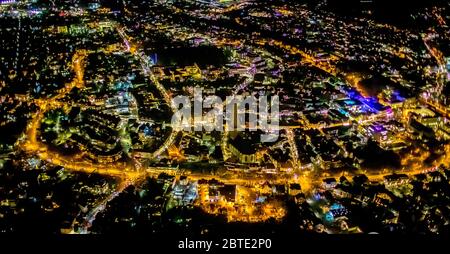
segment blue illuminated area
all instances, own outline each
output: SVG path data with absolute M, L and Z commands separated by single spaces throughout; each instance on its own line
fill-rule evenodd
M 155 133 L 153 129 L 154 128 L 152 128 L 149 126 L 145 126 L 143 130 L 144 135 L 147 136 L 153 136 Z
M 362 96 L 359 92 L 352 88 L 346 88 L 344 90 L 346 94 L 350 99 L 359 101 L 360 102 L 366 106 L 367 108 L 366 110 L 362 109 L 363 112 L 366 112 L 377 113 L 381 111 L 387 110 L 388 108 L 379 103 L 377 99 L 372 97 L 367 97 Z
M 386 129 L 383 125 L 377 124 L 375 125 L 373 125 L 368 128 L 373 132 L 371 133 L 381 133 L 386 131 Z
M 319 201 L 324 199 L 324 197 L 322 193 L 318 192 L 317 192 L 313 194 L 313 198 L 315 201 Z
M 0 0 L 0 4 L 11 4 L 16 3 L 16 0 Z
M 335 210 L 344 208 L 341 204 L 337 203 L 334 203 L 330 208 L 331 210 Z
M 120 82 L 120 81 L 116 83 L 115 88 L 116 90 L 121 91 L 127 91 L 131 88 L 133 87 L 131 83 L 127 81 L 125 82 Z
M 36 15 L 38 16 L 43 14 L 43 10 L 39 9 L 31 9 L 27 11 L 29 16 L 33 16 Z
M 98 3 L 89 3 L 88 6 L 89 9 L 94 11 L 98 9 L 99 7 L 100 9 L 100 4 Z
M 392 93 L 391 100 L 393 102 L 401 102 L 405 101 L 405 97 L 401 96 L 399 91 L 395 91 Z
M 264 203 L 265 202 L 267 198 L 264 196 L 259 196 L 257 197 L 255 202 L 258 203 Z
M 450 71 L 450 60 L 449 56 L 446 60 L 446 63 L 447 71 Z
M 356 102 L 353 100 L 345 100 L 344 102 L 347 106 L 351 106 L 356 105 Z
M 345 110 L 341 108 L 339 109 L 339 113 L 340 113 L 348 117 L 350 114 Z
M 324 218 L 326 222 L 331 223 L 335 221 L 335 219 L 346 215 L 349 213 L 345 207 L 338 203 L 333 203 L 333 205 L 331 205 L 329 211 L 325 214 Z
M 325 221 L 329 223 L 332 223 L 334 220 L 335 219 L 333 213 L 330 211 L 326 213 L 325 216 Z

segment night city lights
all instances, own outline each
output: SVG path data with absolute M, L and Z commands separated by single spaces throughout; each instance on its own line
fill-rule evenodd
M 66 237 L 81 234 L 88 238 L 94 235 L 133 235 L 159 238 L 171 241 L 159 243 L 178 250 L 193 249 L 211 252 L 218 249 L 277 249 L 277 238 L 290 237 L 293 245 L 304 237 L 330 235 L 450 235 L 450 0 L 430 0 L 414 3 L 404 0 L 60 0 L 0 0 L 0 235 L 38 234 Z

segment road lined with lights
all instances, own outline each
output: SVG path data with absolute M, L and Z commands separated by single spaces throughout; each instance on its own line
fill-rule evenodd
M 441 95 L 445 85 L 444 79 L 447 72 L 446 68 L 446 64 L 444 60 L 443 53 L 437 49 L 437 48 L 430 45 L 431 37 L 433 37 L 429 34 L 426 34 L 426 35 L 422 37 L 423 42 L 431 56 L 435 59 L 438 65 L 438 71 L 436 77 L 436 82 L 437 86 L 434 90 L 437 94 L 439 96 Z
M 154 75 L 149 65 L 148 59 L 145 55 L 141 50 L 137 49 L 137 46 L 132 44 L 130 36 L 126 35 L 122 27 L 118 27 L 116 28 L 126 47 L 129 51 L 132 54 L 140 60 L 141 66 L 145 74 L 149 77 L 152 84 L 156 87 L 163 97 L 165 101 L 170 107 L 172 110 L 172 112 L 176 112 L 178 110 L 177 105 L 175 105 L 173 100 L 171 96 L 164 87 Z M 169 148 L 173 143 L 179 132 L 173 128 L 172 128 L 171 132 L 169 136 L 165 141 L 162 146 L 161 146 L 154 152 L 149 156 L 144 156 L 144 158 L 151 159 L 157 158 L 159 156 Z

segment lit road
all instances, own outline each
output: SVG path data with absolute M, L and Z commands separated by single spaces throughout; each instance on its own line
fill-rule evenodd
M 438 72 L 436 76 L 436 87 L 434 90 L 438 96 L 440 96 L 444 88 L 445 83 L 444 80 L 445 76 L 447 73 L 446 68 L 446 64 L 444 60 L 443 53 L 438 50 L 437 48 L 430 45 L 431 37 L 433 37 L 429 34 L 423 36 L 422 39 L 427 49 L 430 54 L 436 61 L 438 65 Z
M 74 225 L 72 225 L 72 234 L 78 233 L 81 234 L 85 234 L 89 233 L 89 230 L 91 226 L 97 215 L 101 212 L 107 207 L 107 203 L 114 199 L 115 198 L 124 190 L 133 183 L 130 181 L 123 181 L 118 184 L 118 185 L 115 191 L 114 191 L 104 199 L 97 203 L 92 210 L 91 209 L 85 217 L 84 221 L 81 225 L 81 229 L 80 227 L 76 233 L 73 228 Z
M 26 135 L 26 140 L 21 145 L 22 149 L 30 153 L 36 154 L 41 160 L 46 161 L 54 165 L 61 166 L 69 170 L 77 172 L 94 173 L 117 177 L 121 179 L 129 179 L 135 178 L 143 173 L 136 172 L 134 167 L 126 163 L 121 163 L 117 162 L 111 163 L 94 163 L 82 160 L 77 156 L 65 156 L 51 149 L 45 144 L 38 140 L 40 125 L 44 117 L 45 112 L 62 106 L 67 108 L 67 104 L 63 104 L 57 100 L 62 98 L 75 87 L 84 88 L 83 73 L 84 75 L 84 61 L 88 52 L 84 50 L 78 50 L 74 55 L 71 62 L 74 71 L 76 75 L 74 79 L 63 88 L 58 91 L 58 94 L 51 98 L 44 100 L 35 100 L 36 104 L 39 106 L 39 110 L 27 126 Z M 172 132 L 169 137 L 160 148 L 151 155 L 153 159 L 165 151 L 172 144 L 176 137 L 177 132 Z M 173 107 L 171 98 L 164 88 L 152 74 L 150 76 L 153 82 L 164 97 L 167 103 Z M 147 73 L 151 73 L 148 66 L 143 65 Z M 125 42 L 128 46 L 128 41 Z M 143 60 L 142 55 L 140 60 Z
M 152 84 L 156 87 L 163 97 L 165 101 L 171 108 L 173 113 L 178 110 L 177 105 L 175 105 L 171 96 L 164 87 L 153 74 L 149 65 L 148 57 L 145 56 L 143 52 L 137 49 L 136 46 L 131 43 L 131 39 L 124 31 L 122 27 L 117 27 L 117 31 L 123 40 L 127 50 L 140 60 L 141 66 L 145 74 L 149 77 Z M 173 128 L 169 136 L 165 141 L 162 146 L 161 146 L 154 152 L 150 156 L 144 157 L 148 159 L 153 159 L 158 157 L 170 147 L 173 143 L 179 132 Z
M 94 163 L 87 161 L 81 159 L 81 155 L 67 156 L 61 154 L 51 149 L 38 138 L 40 126 L 46 112 L 52 109 L 64 107 L 65 109 L 68 105 L 60 102 L 59 99 L 63 98 L 75 87 L 84 88 L 84 62 L 88 52 L 84 50 L 78 50 L 74 55 L 71 62 L 75 74 L 75 78 L 58 91 L 57 95 L 51 98 L 43 100 L 39 99 L 35 101 L 39 109 L 28 125 L 26 131 L 26 140 L 19 146 L 26 152 L 37 155 L 40 159 L 49 163 L 63 167 L 73 172 L 82 172 L 90 174 L 93 173 L 116 177 L 123 180 L 118 183 L 118 188 L 107 197 L 96 205 L 88 214 L 79 233 L 86 233 L 99 212 L 105 209 L 107 203 L 113 199 L 118 195 L 128 186 L 132 184 L 137 180 L 147 175 L 155 176 L 163 172 L 172 173 L 172 171 L 166 169 L 160 170 L 156 168 L 150 168 L 143 172 L 137 172 L 134 167 L 126 163 L 121 163 L 117 162 L 111 163 Z M 146 73 L 150 74 L 151 79 L 163 96 L 166 102 L 174 108 L 171 98 L 164 88 L 151 73 L 149 67 L 143 64 L 142 66 Z M 153 158 L 158 156 L 165 151 L 173 142 L 178 132 L 172 132 L 169 137 L 165 142 L 157 151 L 153 153 Z M 139 56 L 142 62 L 143 56 Z
M 57 100 L 62 98 L 75 87 L 82 88 L 84 85 L 83 79 L 84 67 L 84 60 L 88 52 L 81 50 L 75 53 L 72 62 L 72 67 L 76 74 L 74 80 L 61 89 L 57 95 L 52 98 L 44 100 L 36 100 L 36 104 L 39 106 L 39 110 L 28 125 L 26 132 L 26 140 L 21 145 L 22 149 L 30 153 L 36 154 L 41 160 L 46 161 L 54 165 L 61 166 L 75 172 L 95 173 L 122 178 L 134 177 L 139 174 L 133 170 L 135 169 L 124 163 L 113 163 L 105 164 L 97 163 L 97 164 L 82 160 L 75 156 L 66 156 L 52 150 L 45 144 L 38 140 L 40 125 L 44 117 L 45 112 L 55 108 L 67 106 L 67 104 L 63 105 L 59 102 Z
M 289 144 L 291 149 L 290 151 L 294 166 L 295 169 L 300 169 L 300 161 L 298 157 L 298 151 L 294 136 L 293 130 L 291 128 L 287 128 L 285 129 L 288 141 Z

